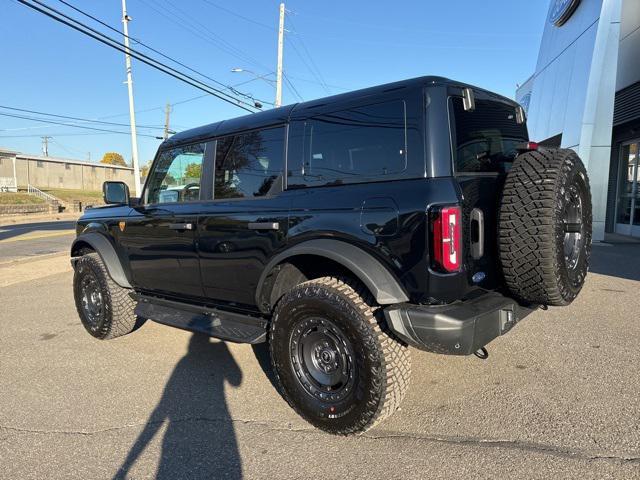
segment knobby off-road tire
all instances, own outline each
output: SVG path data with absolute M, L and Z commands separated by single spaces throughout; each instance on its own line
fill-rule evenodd
M 592 213 L 590 189 L 586 170 L 578 155 L 571 149 L 543 149 L 524 153 L 518 156 L 507 176 L 500 205 L 499 218 L 499 250 L 502 269 L 507 286 L 515 297 L 523 301 L 535 304 L 561 306 L 570 304 L 581 290 L 587 273 L 591 251 L 592 229 Z
M 347 435 L 366 431 L 390 415 L 399 407 L 409 384 L 411 369 L 408 347 L 387 333 L 378 318 L 381 313 L 367 290 L 347 280 L 330 277 L 324 277 L 305 282 L 295 287 L 283 296 L 276 307 L 270 329 L 270 340 L 271 359 L 277 385 L 284 398 L 299 415 L 316 427 L 332 434 Z
M 136 303 L 129 295 L 130 290 L 121 287 L 112 280 L 100 256 L 96 253 L 89 253 L 82 256 L 76 261 L 73 283 L 75 302 L 77 310 L 83 325 L 90 334 L 99 339 L 112 339 L 130 333 L 142 324 L 134 313 Z

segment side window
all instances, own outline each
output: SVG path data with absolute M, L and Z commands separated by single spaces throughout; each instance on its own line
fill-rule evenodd
M 398 100 L 372 105 L 355 107 L 310 118 L 304 122 L 304 133 L 298 125 L 298 135 L 303 134 L 302 165 L 294 166 L 287 181 L 289 186 L 308 186 L 335 185 L 388 179 L 407 169 L 407 136 L 406 105 L 404 101 Z
M 263 129 L 218 139 L 218 145 L 216 155 L 214 186 L 214 199 L 250 198 L 270 195 L 280 192 L 283 186 L 284 146 L 284 127 Z
M 454 97 L 451 99 L 453 122 L 455 129 L 455 143 L 454 147 L 455 171 L 459 173 L 480 172 L 504 172 L 509 169 L 515 157 L 516 147 L 519 143 L 527 141 L 528 136 L 525 124 L 518 124 L 516 120 L 516 111 L 515 107 L 499 101 L 481 100 L 476 100 L 476 107 L 474 111 L 465 111 L 462 98 Z
M 202 172 L 202 166 L 205 148 L 205 143 L 174 148 L 162 152 L 151 170 L 145 193 L 145 204 L 184 202 L 198 200 L 200 196 L 200 184 Z

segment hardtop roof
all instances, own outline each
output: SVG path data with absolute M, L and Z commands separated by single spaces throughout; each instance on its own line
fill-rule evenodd
M 304 102 L 296 103 L 268 110 L 216 122 L 177 133 L 164 142 L 160 147 L 163 148 L 188 142 L 195 142 L 236 133 L 240 131 L 266 127 L 286 123 L 294 112 L 299 112 L 335 102 L 344 102 L 402 89 L 430 85 L 450 85 L 460 87 L 469 87 L 489 93 L 507 102 L 517 105 L 515 101 L 478 87 L 438 76 L 423 76 L 356 90 Z

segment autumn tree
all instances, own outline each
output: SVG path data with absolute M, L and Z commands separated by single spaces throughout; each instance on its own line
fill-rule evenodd
M 127 166 L 127 165 L 122 155 L 116 152 L 106 152 L 102 158 L 101 163 L 106 164 L 121 166 Z
M 147 163 L 140 168 L 140 174 L 142 178 L 146 178 L 148 176 L 151 165 L 152 164 L 152 160 L 149 160 Z
M 195 179 L 200 179 L 201 175 L 201 164 L 197 163 L 191 163 L 186 166 L 185 173 L 185 177 L 190 180 Z

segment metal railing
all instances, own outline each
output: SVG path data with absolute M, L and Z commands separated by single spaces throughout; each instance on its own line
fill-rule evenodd
M 56 197 L 52 195 L 42 191 L 36 187 L 28 184 L 27 188 L 27 192 L 40 198 L 56 208 L 64 203 Z

